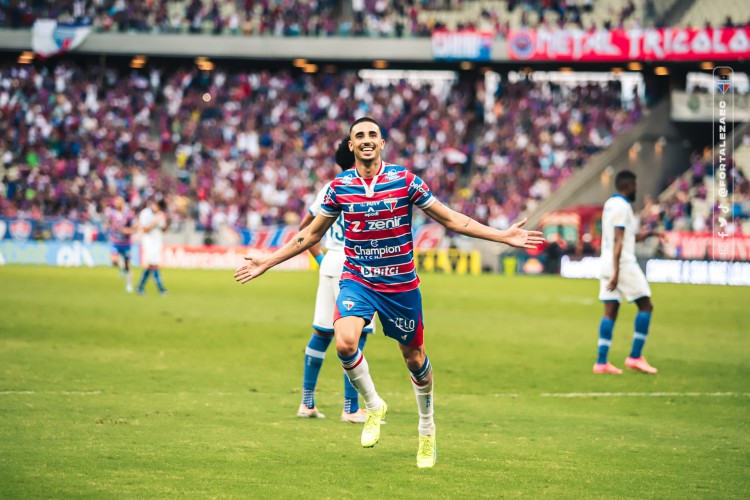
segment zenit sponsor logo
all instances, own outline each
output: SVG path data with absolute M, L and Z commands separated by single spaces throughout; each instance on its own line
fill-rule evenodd
M 363 221 L 353 221 L 351 224 L 351 230 L 356 233 L 374 231 L 393 229 L 400 227 L 402 219 L 405 219 L 405 216 L 399 216 L 388 219 Z
M 367 259 L 371 259 L 382 258 L 390 255 L 397 254 L 401 252 L 401 245 L 394 246 L 390 246 L 377 248 L 366 248 L 359 245 L 354 246 L 354 251 L 357 256 L 361 258 Z

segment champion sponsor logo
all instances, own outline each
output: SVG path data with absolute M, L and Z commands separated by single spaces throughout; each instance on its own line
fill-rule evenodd
M 60 240 L 69 240 L 74 238 L 75 232 L 75 224 L 68 220 L 62 220 L 52 225 L 52 232 L 55 239 Z
M 345 300 L 341 302 L 346 308 L 349 311 L 353 308 L 355 304 L 353 301 L 349 300 Z
M 396 207 L 398 200 L 395 198 L 389 198 L 384 200 L 383 201 L 383 202 L 388 209 L 389 209 L 392 213 Z
M 726 94 L 731 88 L 732 84 L 731 85 L 731 80 L 727 79 L 722 79 L 717 81 L 717 88 L 722 94 Z
M 373 259 L 386 257 L 390 255 L 401 253 L 401 245 L 382 247 L 378 248 L 374 240 L 372 244 L 374 248 L 367 248 L 357 245 L 354 248 L 355 254 L 360 257 L 367 259 Z
M 353 221 L 351 225 L 351 230 L 356 233 L 383 230 L 394 229 L 402 226 L 401 221 L 406 217 L 402 216 L 398 216 L 388 219 L 364 221 Z
M 22 241 L 28 239 L 31 234 L 32 230 L 32 225 L 29 221 L 23 220 L 15 220 L 9 224 L 10 234 L 13 239 Z
M 4 220 L 0 220 L 0 239 L 1 241 L 4 237 L 6 232 L 7 226 L 6 222 Z
M 366 212 L 365 215 L 365 217 L 374 217 L 379 215 L 379 211 L 375 210 L 373 207 L 369 207 Z
M 416 320 L 398 317 L 396 318 L 389 318 L 389 321 L 393 323 L 396 328 L 408 334 L 414 332 L 416 328 Z

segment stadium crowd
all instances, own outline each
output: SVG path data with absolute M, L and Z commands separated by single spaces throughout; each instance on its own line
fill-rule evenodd
M 0 26 L 29 27 L 36 18 L 55 18 L 62 22 L 88 22 L 98 31 L 150 33 L 204 33 L 255 36 L 327 36 L 430 37 L 433 32 L 445 29 L 480 30 L 504 37 L 511 28 L 529 27 L 594 29 L 599 28 L 609 29 L 663 24 L 663 20 L 657 13 L 653 0 L 604 2 L 596 0 L 490 0 L 483 2 L 468 0 L 341 0 L 68 0 L 58 1 L 9 1 L 0 11 Z
M 745 171 L 736 164 L 734 158 L 730 156 L 727 160 L 727 167 L 731 181 L 727 183 L 729 190 L 726 199 L 717 198 L 714 192 L 716 180 L 713 176 L 712 150 L 708 146 L 702 151 L 693 152 L 690 159 L 690 167 L 686 174 L 675 180 L 672 184 L 658 200 L 648 198 L 640 215 L 647 228 L 654 230 L 704 232 L 713 231 L 718 217 L 722 216 L 729 222 L 724 230 L 730 234 L 750 234 L 750 182 Z M 744 134 L 741 148 L 750 148 L 750 134 Z M 723 212 L 718 206 L 724 207 Z
M 53 69 L 13 66 L 0 69 L 0 151 L 4 175 L 0 176 L 0 215 L 7 217 L 63 217 L 78 221 L 100 221 L 110 196 L 122 193 L 133 207 L 154 196 L 167 198 L 174 225 L 193 218 L 200 229 L 212 229 L 225 223 L 249 228 L 279 223 L 296 223 L 320 187 L 337 172 L 331 159 L 337 143 L 345 137 L 351 117 L 370 115 L 381 121 L 388 143 L 384 159 L 406 165 L 422 176 L 440 197 L 448 199 L 455 190 L 462 166 L 470 156 L 467 135 L 471 118 L 471 93 L 456 85 L 439 94 L 432 88 L 400 82 L 386 87 L 364 82 L 352 73 L 292 76 L 289 72 L 206 72 L 186 68 L 165 76 L 160 73 L 119 75 L 114 69 L 82 69 L 69 64 L 58 64 Z
M 562 86 L 547 82 L 539 83 L 523 80 L 517 83 L 506 83 L 498 89 L 497 96 L 489 121 L 479 138 L 473 160 L 475 166 L 466 195 L 460 201 L 459 209 L 475 215 L 477 219 L 495 227 L 503 228 L 527 209 L 553 192 L 595 153 L 611 144 L 617 134 L 623 132 L 641 117 L 642 109 L 637 97 L 626 106 L 622 101 L 620 87 L 615 83 L 603 87 L 593 84 L 574 87 Z M 479 96 L 484 92 L 480 83 Z

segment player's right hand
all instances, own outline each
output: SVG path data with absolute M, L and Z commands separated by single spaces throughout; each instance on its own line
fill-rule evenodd
M 247 261 L 245 265 L 238 267 L 234 275 L 235 280 L 241 284 L 244 284 L 251 280 L 256 278 L 264 273 L 267 269 L 265 266 L 265 259 L 257 257 L 246 256 L 245 259 Z
M 619 279 L 619 278 L 618 274 L 614 274 L 610 279 L 607 285 L 607 290 L 610 291 L 616 291 Z

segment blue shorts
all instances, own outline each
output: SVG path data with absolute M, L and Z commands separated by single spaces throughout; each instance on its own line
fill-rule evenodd
M 393 293 L 376 292 L 365 286 L 353 280 L 342 280 L 334 314 L 334 322 L 342 317 L 356 316 L 365 320 L 365 324 L 369 323 L 377 311 L 385 335 L 397 340 L 402 344 L 407 346 L 416 347 L 423 345 L 423 333 L 424 327 L 421 294 L 418 288 L 407 292 Z
M 129 245 L 113 245 L 113 254 L 118 254 L 122 256 L 126 261 L 130 261 L 130 256 L 131 246 Z

